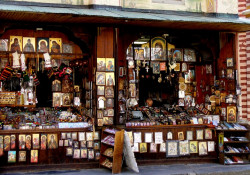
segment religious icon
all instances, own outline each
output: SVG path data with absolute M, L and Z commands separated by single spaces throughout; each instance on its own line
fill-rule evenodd
M 25 149 L 25 139 L 26 141 L 25 136 L 24 134 L 20 134 L 19 137 L 19 150 Z
M 97 119 L 97 122 L 98 126 L 103 126 L 104 122 L 103 123 L 103 118 L 101 119 Z
M 62 93 L 62 106 L 70 106 L 72 103 L 73 98 L 73 94 L 71 93 Z
M 83 158 L 87 158 L 87 150 L 88 149 L 84 148 L 80 150 L 81 154 L 80 152 L 80 157 Z
M 8 163 L 15 163 L 16 161 L 16 151 L 8 151 Z
M 96 72 L 96 85 L 105 85 L 105 76 L 106 78 L 105 72 Z
M 52 53 L 62 53 L 62 39 L 60 38 L 49 38 L 50 43 L 49 47 L 50 46 L 49 52 L 50 51 Z
M 26 147 L 29 151 L 31 148 L 31 135 L 26 135 L 26 140 L 25 138 L 26 142 Z
M 0 39 L 0 51 L 8 51 L 8 41 L 10 40 L 6 39 Z
M 145 142 L 148 143 L 154 142 L 153 141 L 153 133 L 151 132 L 146 132 L 145 135 L 144 139 L 145 137 Z
M 114 86 L 115 84 L 114 73 L 113 72 L 111 73 L 106 73 L 106 86 Z
M 187 140 L 183 141 L 179 141 L 179 155 L 189 155 L 190 154 L 189 149 L 189 141 Z
M 166 71 L 166 63 L 164 62 L 160 62 L 160 71 Z
M 144 49 L 140 47 L 138 47 L 134 49 L 135 51 L 135 60 L 144 60 Z
M 151 59 L 154 60 L 166 60 L 166 40 L 164 38 L 160 37 L 156 37 L 152 39 L 151 42 Z
M 4 151 L 9 151 L 10 149 L 10 136 L 9 135 L 5 135 L 4 138 Z
M 227 58 L 227 67 L 233 67 L 234 65 L 233 58 Z
M 186 140 L 193 140 L 193 131 L 187 131 L 187 136 Z
M 183 49 L 173 49 L 172 57 L 174 62 L 179 62 L 183 61 Z
M 146 153 L 147 151 L 147 143 L 140 143 L 140 153 Z
M 31 163 L 38 163 L 38 150 L 31 150 L 30 156 L 32 157 L 30 159 Z
M 207 142 L 199 142 L 199 155 L 207 155 L 208 154 L 207 149 Z
M 213 141 L 208 141 L 207 146 L 208 144 L 208 152 L 214 152 L 215 150 L 215 142 Z
M 99 150 L 100 148 L 100 143 L 99 142 L 95 142 L 94 145 L 94 150 Z
M 9 45 L 10 43 L 9 50 L 10 51 L 14 52 L 18 51 L 16 52 L 21 52 L 22 50 L 22 36 L 10 36 L 10 40 Z
M 227 78 L 230 79 L 234 79 L 234 70 L 232 69 L 227 69 Z
M 55 79 L 52 83 L 52 90 L 53 92 L 57 92 L 62 90 L 61 83 L 61 81 L 57 79 Z
M 88 149 L 88 159 L 94 159 L 94 150 L 92 149 Z
M 23 37 L 23 51 L 26 52 L 35 52 L 36 50 L 35 38 L 33 37 Z
M 160 144 L 160 148 L 159 152 L 166 152 L 166 143 L 162 143 Z
M 97 86 L 97 95 L 104 95 L 104 92 L 105 86 Z
M 182 132 L 178 132 L 178 140 L 184 140 L 184 133 Z
M 198 141 L 191 141 L 189 142 L 190 148 L 190 153 L 198 153 Z
M 156 153 L 157 151 L 157 144 L 155 143 L 150 143 L 150 152 L 152 153 Z
M 129 84 L 129 87 L 130 97 L 136 97 L 136 85 L 134 84 Z
M 174 71 L 180 71 L 180 63 L 176 63 L 175 62 L 176 66 L 174 69 Z
M 187 63 L 182 63 L 182 67 L 181 65 L 182 69 L 181 71 L 183 72 L 187 72 L 188 70 L 188 68 Z
M 233 123 L 236 122 L 236 118 L 237 120 L 236 115 L 236 106 L 227 106 L 227 122 Z
M 97 108 L 100 109 L 105 109 L 106 107 L 106 98 L 102 96 L 98 98 L 97 103 Z
M 160 63 L 158 62 L 152 62 L 153 72 L 155 74 L 159 74 L 160 72 Z
M 111 87 L 106 87 L 105 90 L 105 97 L 108 98 L 114 98 L 114 89 L 111 85 Z
M 106 69 L 106 59 L 104 58 L 97 58 L 97 71 L 105 71 Z
M 11 143 L 10 149 L 16 149 L 16 136 L 14 134 L 10 136 L 10 145 Z
M 66 150 L 66 156 L 72 156 L 73 154 L 73 148 L 72 147 L 68 147 Z
M 80 157 L 80 149 L 74 149 L 73 158 L 75 159 L 79 159 Z
M 203 140 L 203 130 L 196 130 L 196 140 Z
M 41 150 L 46 150 L 46 149 L 47 135 L 45 134 L 41 134 Z
M 212 130 L 210 129 L 205 129 L 205 139 L 212 139 Z
M 19 157 L 18 155 L 19 159 L 18 158 L 19 162 L 26 162 L 26 151 L 19 151 Z
M 191 49 L 184 49 L 184 61 L 189 62 L 196 62 L 196 57 L 195 50 Z
M 39 149 L 40 147 L 40 143 L 39 142 L 40 138 L 39 140 L 39 134 L 32 134 L 33 150 L 34 149 Z
M 48 144 L 48 149 L 54 149 L 58 148 L 58 143 L 57 134 L 48 134 L 47 138 Z
M 49 50 L 49 39 L 47 38 L 37 38 L 37 51 L 40 52 L 48 52 Z
M 178 155 L 179 146 L 178 142 L 180 141 L 168 140 L 167 139 L 166 145 L 167 149 L 166 150 L 166 157 L 177 157 Z
M 106 71 L 114 71 L 115 70 L 114 63 L 114 58 L 106 58 Z
M 107 104 L 106 103 L 107 108 L 111 107 L 112 109 L 114 106 L 114 99 L 108 98 L 106 102 Z
M 62 103 L 62 93 L 53 93 L 53 107 L 60 107 Z

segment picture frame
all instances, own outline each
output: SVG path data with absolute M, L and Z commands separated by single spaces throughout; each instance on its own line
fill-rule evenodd
M 195 70 L 187 70 L 189 71 L 185 73 L 185 83 L 190 83 L 194 81 L 195 81 Z
M 159 152 L 163 152 L 166 153 L 166 143 L 161 143 L 160 146 Z
M 182 132 L 178 132 L 178 140 L 184 140 L 184 135 L 183 130 Z
M 87 141 L 83 140 L 85 141 L 80 141 L 80 147 L 82 148 L 86 148 L 87 146 Z
M 110 98 L 107 98 L 106 105 L 107 108 L 113 108 L 114 106 L 114 99 Z
M 150 153 L 157 153 L 157 144 L 155 143 L 150 143 Z
M 135 152 L 139 152 L 139 143 L 134 143 L 132 147 L 132 151 Z
M 19 151 L 18 162 L 26 162 L 26 151 Z
M 176 49 L 172 49 L 172 57 L 174 62 L 179 62 L 183 61 L 183 49 L 175 48 Z
M 85 132 L 78 132 L 78 140 L 80 141 L 84 141 L 85 139 Z
M 32 141 L 33 149 L 39 149 L 40 147 L 40 134 L 32 134 Z
M 215 150 L 215 142 L 213 141 L 209 141 L 207 142 L 208 148 L 208 152 L 214 152 Z
M 52 53 L 62 53 L 62 38 L 49 38 L 49 52 Z
M 106 87 L 105 90 L 105 97 L 108 98 L 114 98 L 114 90 L 113 86 L 108 86 L 110 87 Z
M 136 84 L 132 83 L 130 83 L 129 86 L 129 91 L 130 97 L 135 98 L 136 96 Z
M 105 109 L 106 107 L 106 98 L 102 96 L 100 96 L 99 98 L 98 96 L 97 104 L 97 108 L 100 109 Z
M 206 74 L 212 74 L 213 72 L 212 64 L 206 64 Z
M 179 99 L 178 101 L 178 105 L 181 106 L 185 106 L 185 102 L 184 99 Z
M 87 148 L 82 148 L 81 150 L 80 148 L 80 153 L 81 151 L 80 156 L 82 158 L 87 158 L 88 156 L 87 152 Z
M 61 135 L 61 139 L 64 139 L 62 140 L 66 139 L 66 133 L 62 132 Z
M 97 95 L 99 95 L 104 96 L 105 94 L 104 95 L 105 90 L 105 86 L 97 86 Z
M 167 134 L 167 140 L 172 140 L 173 138 L 173 134 L 170 130 Z
M 187 62 L 196 62 L 196 57 L 195 50 L 191 49 L 186 49 L 185 47 L 184 52 L 184 61 Z
M 61 107 L 62 103 L 62 93 L 58 93 L 57 91 L 57 93 L 53 93 L 53 107 Z
M 61 81 L 57 79 L 56 78 L 53 82 L 52 80 L 52 91 L 55 92 L 61 92 L 62 88 L 61 85 L 62 87 L 61 82 Z
M 91 141 L 87 141 L 87 147 L 89 148 L 93 148 L 94 147 L 94 143 L 91 139 Z
M 94 159 L 94 150 L 92 149 L 88 149 L 88 158 L 89 160 Z
M 166 63 L 164 62 L 160 62 L 160 71 L 166 71 Z
M 205 129 L 205 139 L 212 139 L 213 133 L 212 135 L 212 130 L 210 129 Z
M 33 163 L 38 163 L 38 150 L 31 150 L 30 154 L 31 158 L 30 156 L 30 162 Z
M 37 52 L 43 52 L 44 53 L 49 52 L 49 38 L 42 38 L 38 37 L 37 39 L 36 37 L 37 45 L 36 43 L 37 47 L 35 48 L 37 48 Z
M 0 39 L 0 51 L 8 51 L 8 49 L 9 39 Z
M 153 70 L 153 74 L 160 74 L 160 62 L 151 62 Z
M 65 53 L 73 53 L 73 49 L 74 45 L 73 44 L 63 43 L 62 46 L 62 52 Z
M 97 58 L 97 71 L 105 71 L 106 69 L 106 58 Z
M 181 68 L 180 64 L 181 65 L 180 63 L 174 63 L 176 64 L 176 68 L 175 66 L 174 71 L 179 72 Z
M 193 153 L 198 153 L 198 141 L 189 141 L 189 146 L 190 144 L 189 148 L 190 146 L 190 152 L 189 150 L 190 154 Z
M 103 110 L 97 110 L 97 119 L 102 119 L 104 117 Z
M 72 156 L 73 154 L 73 148 L 71 147 L 67 147 L 66 150 L 66 156 Z
M 134 51 L 135 55 L 135 57 L 134 55 L 136 61 L 137 60 L 144 60 L 144 49 L 140 47 L 138 47 L 134 49 L 135 53 Z
M 188 68 L 187 63 L 182 63 L 181 68 L 182 73 L 183 72 L 187 72 L 188 70 Z
M 106 71 L 115 71 L 115 59 L 113 58 L 106 58 Z
M 72 105 L 73 97 L 73 93 L 62 93 L 62 106 L 71 106 Z
M 109 118 L 110 117 L 114 116 L 114 109 L 108 109 L 107 111 L 108 113 Z
M 146 132 L 145 135 L 144 139 L 145 137 L 145 142 L 148 143 L 152 143 L 153 141 L 153 133 L 151 132 Z
M 155 132 L 155 142 L 156 144 L 160 144 L 163 143 L 163 132 Z
M 235 123 L 237 121 L 237 117 L 236 106 L 227 106 L 227 122 L 230 123 Z
M 110 72 L 106 73 L 106 86 L 115 86 L 115 77 L 114 72 Z
M 179 154 L 179 146 L 178 142 L 180 141 L 177 140 L 167 140 L 166 143 L 166 157 L 177 157 L 179 156 L 178 152 Z
M 59 140 L 59 147 L 63 147 L 64 143 L 64 140 Z
M 181 140 L 183 141 L 179 141 L 179 155 L 181 156 L 190 155 L 189 141 L 187 140 Z
M 23 44 L 22 40 L 22 36 L 10 36 L 9 45 L 9 51 L 14 52 L 20 52 L 18 53 L 22 52 L 22 47 L 23 49 L 22 44 Z
M 31 135 L 26 135 L 25 142 L 26 142 L 25 145 L 27 150 L 30 150 L 31 148 L 31 143 L 32 139 L 31 141 Z
M 16 149 L 16 137 L 13 133 L 10 137 L 10 149 L 13 149 L 11 150 Z
M 8 163 L 16 163 L 16 151 L 8 151 Z
M 133 69 L 134 67 L 134 60 L 128 60 L 128 67 L 129 69 Z
M 41 134 L 41 150 L 46 150 L 47 146 L 47 135 L 45 134 Z
M 201 129 L 197 130 L 196 131 L 196 140 L 203 140 L 203 130 Z
M 234 79 L 234 69 L 227 69 L 227 78 L 230 79 Z
M 71 134 L 72 136 L 71 132 L 68 132 L 66 135 L 67 140 L 68 139 L 71 139 L 72 138 Z
M 25 148 L 25 144 L 26 146 L 25 141 L 26 143 L 26 138 L 24 134 L 19 134 L 19 150 L 24 150 Z
M 186 134 L 186 140 L 193 140 L 193 131 L 187 131 Z
M 147 153 L 147 143 L 140 143 L 140 153 Z
M 95 150 L 100 150 L 100 142 L 94 142 L 94 147 L 93 145 L 94 149 Z
M 93 141 L 93 132 L 86 132 L 86 141 Z
M 203 141 L 199 142 L 199 156 L 206 155 L 208 154 L 207 149 L 207 142 Z
M 166 40 L 162 37 L 155 37 L 151 39 L 151 60 L 155 60 L 164 61 L 166 60 Z
M 69 144 L 69 141 L 68 140 L 64 140 L 64 145 L 66 148 Z
M 96 151 L 95 154 L 95 160 L 98 160 L 96 161 L 100 160 L 100 155 L 101 155 L 99 151 Z
M 103 118 L 101 119 L 97 119 L 97 125 L 99 126 L 103 126 L 104 122 L 103 124 Z
M 134 134 L 134 143 L 141 143 L 142 141 L 141 132 L 136 132 L 132 133 Z
M 68 141 L 68 146 L 73 147 L 73 142 L 70 138 Z
M 48 134 L 47 137 L 48 145 L 48 149 L 57 149 L 58 147 L 58 139 L 57 134 Z
M 233 58 L 228 58 L 226 59 L 227 67 L 234 67 L 234 62 Z
M 96 140 L 100 140 L 100 132 L 99 131 L 95 131 L 94 134 L 94 138 L 95 142 Z
M 72 140 L 77 140 L 78 136 L 77 138 L 77 132 L 72 132 Z
M 80 159 L 80 149 L 74 149 L 73 154 L 73 158 L 76 159 Z
M 23 52 L 36 52 L 36 42 L 35 37 L 23 37 Z
M 105 82 L 106 74 L 105 72 L 96 72 L 96 85 L 106 85 L 106 80 Z

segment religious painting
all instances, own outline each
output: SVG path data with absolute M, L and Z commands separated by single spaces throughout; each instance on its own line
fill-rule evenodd
M 182 132 L 178 132 L 178 140 L 184 140 L 184 133 Z
M 80 149 L 74 149 L 73 156 L 74 159 L 79 159 L 80 157 Z
M 16 161 L 16 151 L 8 151 L 8 163 L 15 163 Z
M 193 131 L 187 131 L 187 138 L 185 139 L 189 140 L 193 140 Z
M 52 91 L 55 92 L 60 92 L 62 89 L 61 81 L 57 79 L 55 79 L 52 83 Z
M 138 47 L 134 49 L 135 53 L 134 51 L 135 55 L 135 57 L 134 55 L 136 61 L 137 60 L 144 60 L 144 49 L 140 47 Z
M 6 39 L 0 39 L 0 51 L 8 51 L 8 41 L 10 40 Z
M 167 138 L 168 140 L 172 140 L 173 138 L 173 134 L 170 130 L 167 134 Z
M 48 149 L 57 149 L 58 147 L 58 143 L 57 134 L 48 134 L 47 139 Z
M 150 143 L 150 153 L 156 153 L 157 151 L 157 144 L 155 143 Z
M 36 45 L 35 38 L 33 37 L 23 37 L 23 52 L 36 52 Z
M 97 125 L 99 126 L 103 126 L 104 122 L 103 123 L 103 118 L 101 119 L 97 119 Z
M 159 152 L 166 152 L 166 143 L 162 143 L 160 144 L 160 148 Z
M 73 148 L 72 147 L 68 147 L 67 149 L 66 147 L 66 156 L 72 156 L 73 154 Z
M 78 140 L 81 141 L 85 141 L 85 132 L 78 132 Z
M 185 83 L 190 83 L 194 81 L 195 81 L 195 70 L 190 70 L 186 73 L 185 74 Z
M 71 93 L 62 93 L 62 106 L 70 106 L 72 104 L 73 98 L 73 94 Z
M 207 142 L 208 148 L 208 152 L 214 152 L 215 150 L 215 142 L 213 141 L 209 141 Z
M 93 132 L 86 132 L 86 140 L 89 141 L 93 141 Z
M 73 53 L 73 45 L 71 44 L 67 44 L 63 43 L 62 46 L 63 53 Z
M 50 53 L 62 53 L 62 39 L 60 38 L 49 38 L 49 49 Z
M 9 49 L 9 51 L 14 52 L 22 52 L 22 36 L 10 36 Z
M 166 63 L 164 62 L 160 62 L 160 71 L 166 71 Z
M 127 49 L 126 54 L 126 60 L 133 60 L 133 49 L 132 44 L 130 44 Z
M 94 159 L 94 150 L 92 149 L 88 149 L 88 159 Z
M 163 132 L 155 132 L 155 143 L 158 144 L 163 143 Z
M 189 143 L 190 147 L 189 145 L 190 149 L 190 153 L 198 153 L 198 141 L 190 141 Z
M 146 153 L 147 151 L 147 143 L 140 143 L 140 153 Z
M 114 116 L 114 109 L 108 109 L 107 112 L 108 112 L 107 116 Z
M 191 49 L 184 49 L 184 61 L 187 62 L 196 62 L 196 57 L 195 50 Z
M 89 148 L 93 148 L 94 144 L 95 143 L 91 140 L 92 141 L 87 141 L 87 147 Z
M 18 158 L 19 156 L 18 161 L 21 162 L 26 162 L 26 151 L 19 151 L 19 155 Z
M 10 149 L 10 136 L 9 135 L 5 135 L 4 138 L 4 151 L 9 151 Z
M 168 140 L 166 142 L 166 148 L 167 146 L 166 151 L 166 157 L 178 157 L 179 144 L 177 143 L 180 141 L 170 140 L 172 141 Z
M 234 65 L 233 58 L 227 58 L 227 62 L 225 63 L 227 63 L 227 67 L 233 67 Z
M 111 85 L 111 87 L 106 87 L 105 90 L 105 97 L 108 98 L 114 98 L 114 89 Z
M 196 130 L 196 140 L 203 140 L 203 130 Z
M 41 150 L 46 150 L 47 144 L 47 135 L 45 134 L 41 134 Z
M 181 68 L 182 66 L 182 70 L 180 71 L 184 72 L 187 72 L 188 70 L 188 68 L 187 63 L 182 63 Z
M 175 66 L 174 71 L 180 71 L 180 63 L 176 63 L 176 68 Z
M 30 156 L 32 157 L 30 159 L 31 163 L 38 163 L 38 150 L 31 150 Z
M 160 72 L 160 63 L 158 62 L 152 62 L 153 74 L 159 74 Z
M 49 38 L 37 38 L 37 51 L 40 52 L 49 52 Z
M 179 62 L 183 61 L 183 49 L 179 49 L 175 48 L 177 49 L 173 49 L 172 57 L 174 62 Z
M 105 71 L 106 69 L 106 59 L 104 58 L 97 58 L 97 71 Z
M 183 141 L 179 141 L 179 153 L 180 157 L 182 155 L 189 155 L 190 154 L 189 149 L 189 141 L 187 140 Z
M 106 98 L 102 96 L 98 98 L 97 103 L 97 108 L 100 109 L 105 109 L 106 107 Z
M 114 99 L 108 98 L 106 102 L 106 107 L 109 108 L 113 108 L 114 106 Z
M 25 138 L 26 142 L 26 149 L 30 150 L 31 148 L 31 135 L 26 135 L 26 140 Z
M 236 112 L 236 106 L 227 106 L 227 122 L 231 123 L 235 123 L 237 119 Z
M 136 84 L 134 84 L 130 83 L 129 86 L 129 91 L 130 97 L 136 97 Z
M 210 129 L 205 129 L 205 139 L 212 139 L 212 130 Z
M 142 132 L 135 132 L 133 133 L 134 135 L 134 143 L 141 143 L 142 142 L 141 133 Z
M 146 134 L 145 132 L 145 135 L 144 139 L 145 137 L 145 142 L 148 143 L 154 142 L 153 141 L 153 133 L 151 132 L 147 132 Z
M 115 84 L 115 79 L 114 72 L 110 72 L 112 73 L 106 73 L 106 86 L 114 86 Z
M 10 136 L 10 149 L 16 149 L 16 136 L 14 134 Z
M 64 144 L 65 148 L 67 146 L 69 146 L 69 140 L 64 140 Z
M 97 86 L 97 95 L 104 95 L 104 92 L 105 86 Z
M 160 37 L 156 37 L 151 40 L 151 60 L 162 60 L 160 61 L 166 60 L 166 40 L 164 38 Z
M 115 59 L 113 58 L 106 58 L 106 71 L 115 71 Z
M 77 132 L 72 132 L 72 140 L 77 140 Z
M 40 147 L 40 135 L 38 134 L 32 134 L 32 139 L 33 149 L 39 149 Z
M 24 134 L 20 134 L 19 137 L 19 150 L 21 150 L 25 149 L 25 143 L 26 139 Z
M 208 154 L 207 147 L 207 142 L 199 142 L 199 155 L 207 155 Z
M 100 142 L 94 142 L 94 150 L 99 150 L 100 148 Z
M 227 78 L 230 79 L 234 79 L 234 70 L 232 69 L 227 69 Z
M 213 65 L 210 64 L 206 65 L 206 74 L 212 74 L 212 66 Z
M 62 101 L 62 93 L 53 93 L 53 107 L 61 107 Z
M 96 85 L 105 85 L 105 79 L 106 75 L 105 72 L 96 72 Z
M 87 149 L 85 148 L 83 148 L 79 151 L 81 152 L 80 155 L 81 158 L 87 158 Z

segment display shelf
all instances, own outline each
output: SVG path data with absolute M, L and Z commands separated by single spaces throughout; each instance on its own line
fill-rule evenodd
M 105 155 L 106 154 L 100 154 L 103 156 L 108 158 L 113 159 L 113 157 Z
M 227 144 L 231 144 L 244 143 L 250 143 L 250 141 L 226 141 L 223 143 Z
M 112 167 L 109 167 L 102 164 L 100 164 L 101 166 L 109 169 L 112 170 Z
M 244 155 L 250 154 L 250 152 L 245 152 L 247 153 L 223 153 L 226 155 L 243 155 L 246 154 Z
M 115 147 L 113 146 L 115 145 L 104 142 L 100 142 L 109 146 Z
M 187 128 L 192 127 L 196 128 L 205 127 L 211 126 L 207 124 L 185 124 L 183 125 L 163 125 L 147 126 L 126 126 L 127 129 L 134 129 L 132 128 L 139 129 L 143 129 L 141 130 L 146 129 L 144 130 L 150 129 L 154 129 L 158 128 L 161 129 L 176 128 Z M 213 129 L 212 127 L 211 129 Z

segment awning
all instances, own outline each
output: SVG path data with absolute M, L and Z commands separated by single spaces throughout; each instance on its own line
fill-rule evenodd
M 88 23 L 123 26 L 123 25 L 130 26 L 155 27 L 167 28 L 172 29 L 181 29 L 204 30 L 229 31 L 250 31 L 250 20 L 246 19 L 235 18 L 225 17 L 213 17 L 197 15 L 169 14 L 142 12 L 135 11 L 131 11 L 124 9 L 111 9 L 113 8 L 99 9 L 67 8 L 61 7 L 30 6 L 0 4 L 0 20 L 5 21 L 14 21 L 54 23 Z

